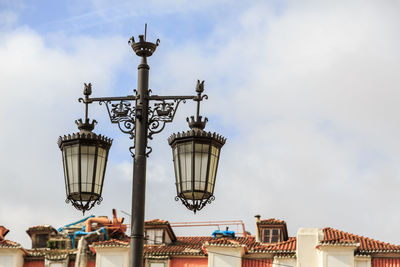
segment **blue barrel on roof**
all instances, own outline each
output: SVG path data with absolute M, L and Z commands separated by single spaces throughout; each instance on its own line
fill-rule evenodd
M 226 230 L 225 231 L 219 230 L 215 230 L 212 234 L 213 237 L 215 238 L 222 237 L 226 237 L 235 238 L 235 233 L 234 231 Z

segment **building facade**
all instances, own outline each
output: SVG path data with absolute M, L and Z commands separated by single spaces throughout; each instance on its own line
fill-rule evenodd
M 146 242 L 144 250 L 144 267 L 285 267 L 400 267 L 400 246 L 383 242 L 331 228 L 300 228 L 294 238 L 288 235 L 286 223 L 281 220 L 273 219 L 261 220 L 260 216 L 256 216 L 256 235 L 235 236 L 231 231 L 220 231 L 212 236 L 200 236 L 182 237 L 176 236 L 170 224 L 166 221 L 156 219 L 145 223 Z M 121 227 L 121 220 L 118 228 L 112 222 L 118 222 L 114 213 L 114 221 L 92 218 L 89 223 L 86 221 L 56 230 L 52 227 L 44 225 L 29 228 L 27 232 L 32 240 L 32 248 L 27 249 L 16 243 L 5 239 L 6 230 L 0 231 L 0 267 L 128 267 L 129 261 L 129 239 L 124 233 L 125 227 Z M 84 225 L 91 230 L 86 234 L 79 235 L 77 229 Z

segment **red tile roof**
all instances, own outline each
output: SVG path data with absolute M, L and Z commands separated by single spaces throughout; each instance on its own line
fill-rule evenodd
M 202 247 L 204 243 L 213 239 L 212 237 L 177 237 L 176 241 L 167 245 L 146 245 L 144 248 L 144 254 L 147 255 L 205 255 Z
M 153 245 L 145 245 L 144 250 L 145 256 L 161 256 L 184 255 L 189 255 L 206 256 L 205 246 L 221 246 L 238 247 L 243 246 L 248 253 L 271 253 L 275 256 L 281 256 L 290 257 L 295 255 L 296 249 L 296 237 L 289 237 L 287 241 L 276 243 L 264 243 L 256 242 L 254 236 L 230 238 L 219 238 L 195 236 L 193 237 L 177 237 L 176 241 L 169 244 Z M 355 246 L 357 254 L 380 252 L 400 252 L 400 246 L 387 243 L 345 232 L 331 228 L 323 228 L 324 240 L 320 241 L 319 246 L 329 245 L 350 246 Z M 122 241 L 116 240 L 109 241 L 104 241 L 96 242 L 91 245 L 92 248 L 101 247 L 129 247 L 129 240 Z M 263 221 L 265 222 L 279 224 L 285 223 L 284 221 L 273 219 Z M 156 223 L 163 223 L 167 221 L 156 220 L 152 220 Z
M 294 237 L 288 237 L 290 238 L 286 241 L 281 242 L 277 243 L 254 243 L 254 245 L 249 248 L 249 252 L 258 252 L 256 253 L 262 252 L 266 252 L 287 253 L 291 253 L 296 251 L 296 238 Z
M 164 220 L 156 219 L 152 219 L 154 220 L 147 221 L 146 220 L 145 225 L 169 225 L 169 222 Z
M 0 248 L 22 248 L 22 246 L 18 243 L 8 240 L 1 240 L 0 243 Z
M 45 231 L 51 232 L 56 234 L 58 233 L 56 229 L 50 225 L 40 225 L 36 226 L 33 226 L 29 228 L 26 231 L 30 237 L 34 233 L 41 232 L 47 230 Z
M 241 246 L 248 246 L 248 247 L 252 246 L 255 240 L 254 237 L 238 237 L 234 239 L 228 238 L 213 238 L 205 243 L 205 245 L 222 246 L 230 246 L 234 247 Z
M 110 240 L 104 241 L 100 241 L 94 242 L 89 246 L 93 247 L 128 247 L 129 245 L 129 241 L 127 240 L 120 240 L 112 239 Z
M 262 224 L 266 224 L 271 225 L 271 224 L 280 225 L 286 225 L 286 222 L 282 220 L 280 220 L 273 218 L 271 218 L 269 219 L 262 220 L 258 223 Z
M 57 250 L 45 248 L 41 248 L 39 249 L 30 249 L 26 251 L 26 256 L 28 257 L 35 258 L 39 257 L 41 258 L 43 257 L 47 259 L 56 260 L 60 260 L 65 259 L 70 255 L 76 254 L 76 250 L 70 249 L 57 249 Z
M 354 244 L 358 243 L 359 245 L 358 251 L 361 252 L 400 252 L 400 246 L 387 243 L 379 241 L 366 237 L 360 236 L 331 228 L 324 228 L 323 230 L 324 236 L 324 240 L 319 243 L 324 244 Z
M 154 255 L 160 256 L 175 255 L 196 255 L 200 256 L 206 254 L 204 250 L 204 246 L 222 246 L 237 247 L 241 246 L 245 247 L 247 252 L 252 253 L 294 253 L 296 249 L 296 239 L 293 237 L 287 241 L 273 244 L 266 244 L 255 242 L 255 238 L 251 236 L 249 237 L 238 237 L 234 239 L 206 237 L 196 236 L 198 237 L 177 237 L 176 241 L 169 244 L 153 245 L 144 245 L 144 252 L 145 256 Z M 108 241 L 103 241 L 95 242 L 90 246 L 94 248 L 101 247 L 129 247 L 129 241 L 110 240 Z

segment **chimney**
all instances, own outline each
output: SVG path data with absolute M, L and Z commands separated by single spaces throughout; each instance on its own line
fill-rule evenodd
M 5 239 L 5 237 L 9 231 L 8 229 L 3 226 L 0 226 L 0 241 Z
M 261 242 L 260 237 L 260 233 L 259 226 L 261 215 L 258 215 L 258 214 L 254 216 L 256 219 L 256 242 Z

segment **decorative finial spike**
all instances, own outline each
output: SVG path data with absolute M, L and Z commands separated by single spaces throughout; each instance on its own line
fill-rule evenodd
M 91 95 L 92 91 L 92 84 L 90 83 L 86 84 L 85 82 L 84 85 L 84 90 L 83 92 L 85 96 L 87 96 Z
M 204 79 L 201 83 L 200 80 L 197 80 L 196 91 L 198 93 L 202 93 L 204 90 Z

